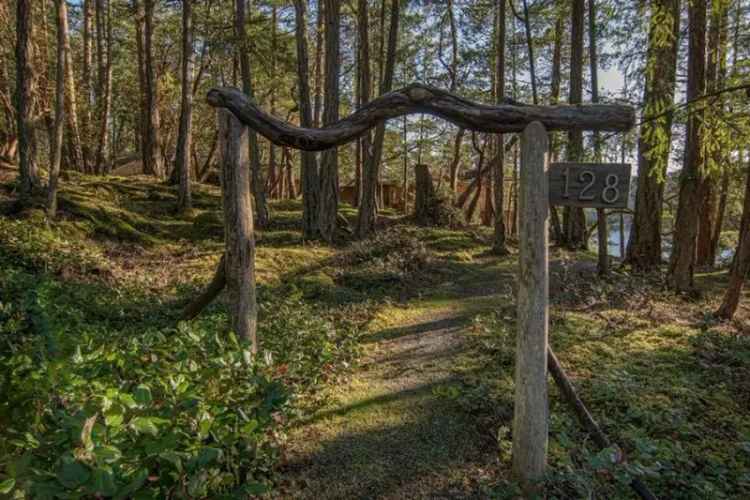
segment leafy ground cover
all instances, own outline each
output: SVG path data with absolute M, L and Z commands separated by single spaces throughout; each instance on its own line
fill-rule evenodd
M 182 306 L 209 280 L 221 252 L 222 234 L 218 191 L 205 185 L 197 188 L 194 213 L 180 218 L 173 215 L 174 191 L 149 179 L 105 179 L 81 176 L 65 184 L 61 197 L 62 218 L 50 224 L 39 210 L 0 220 L 0 496 L 45 498 L 234 498 L 257 495 L 320 498 L 512 498 L 518 491 L 509 473 L 513 390 L 515 256 L 497 258 L 486 254 L 488 234 L 481 230 L 418 228 L 391 218 L 388 228 L 369 241 L 330 247 L 301 242 L 298 202 L 275 202 L 273 227 L 259 234 L 258 259 L 261 355 L 252 367 L 243 366 L 237 343 L 227 331 L 223 304 L 217 302 L 190 324 L 177 321 Z M 686 301 L 664 292 L 657 277 L 635 277 L 619 271 L 606 281 L 596 278 L 592 255 L 553 251 L 550 341 L 595 417 L 621 450 L 597 450 L 551 388 L 550 474 L 545 487 L 549 498 L 631 498 L 627 479 L 637 474 L 662 498 L 748 498 L 750 491 L 750 348 L 746 305 L 732 324 L 715 323 L 707 313 L 716 306 L 726 275 L 721 271 L 698 275 L 702 297 Z

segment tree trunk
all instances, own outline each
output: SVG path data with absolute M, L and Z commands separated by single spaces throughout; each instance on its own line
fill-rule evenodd
M 705 178 L 701 195 L 700 215 L 696 247 L 696 265 L 702 267 L 709 267 L 715 265 L 716 255 L 716 248 L 714 240 L 718 215 L 719 191 L 719 181 L 722 177 L 721 173 L 726 153 L 723 149 L 724 145 L 720 142 L 718 147 L 714 149 L 710 155 L 704 159 Z M 726 0 L 712 2 L 710 13 L 710 26 L 708 36 L 708 58 L 706 70 L 706 92 L 710 94 L 721 88 L 724 82 L 726 74 L 726 53 L 728 37 L 727 29 L 729 6 L 730 2 Z M 720 95 L 717 101 L 713 102 L 710 109 L 711 114 L 723 113 L 724 101 Z
M 673 104 L 676 78 L 676 68 L 680 28 L 680 0 L 652 0 L 643 115 L 645 119 L 641 126 L 638 144 L 638 182 L 634 217 L 628 249 L 627 262 L 637 270 L 646 271 L 656 271 L 661 264 L 662 244 L 661 238 L 662 224 L 662 209 L 667 168 L 671 146 L 672 120 L 671 113 L 650 120 L 650 116 L 657 115 Z M 664 24 L 671 25 L 671 37 L 664 37 Z
M 192 118 L 193 96 L 192 88 L 193 70 L 193 37 L 192 14 L 192 0 L 183 0 L 182 7 L 182 50 L 181 101 L 179 131 L 175 161 L 175 168 L 179 182 L 177 208 L 178 212 L 185 212 L 190 210 L 192 205 L 190 179 L 191 159 L 190 153 L 192 142 Z
M 564 26 L 564 10 L 558 1 L 557 12 L 554 31 L 553 54 L 551 72 L 551 81 L 550 104 L 555 105 L 559 103 L 562 74 L 562 46 Z M 553 230 L 554 240 L 559 245 L 563 245 L 566 240 L 561 224 L 557 207 L 550 205 L 551 222 Z M 557 161 L 559 144 L 557 134 L 550 131 L 549 138 L 549 153 L 551 162 Z
M 593 103 L 599 103 L 598 84 L 598 64 L 596 30 L 596 0 L 588 0 L 589 13 L 588 20 L 590 76 L 591 78 L 591 94 Z M 607 219 L 605 209 L 599 207 L 596 211 L 597 215 L 598 249 L 598 258 L 597 269 L 600 276 L 608 275 L 609 269 L 608 238 Z M 595 131 L 593 135 L 595 162 L 601 162 L 601 146 L 599 133 Z
M 144 152 L 144 172 L 162 178 L 166 175 L 159 137 L 160 127 L 160 117 L 158 105 L 158 82 L 155 72 L 153 56 L 153 47 L 154 9 L 155 5 L 154 0 L 135 0 L 144 3 L 142 10 L 143 20 L 143 65 L 145 108 L 145 127 L 143 148 Z
M 99 68 L 99 76 L 97 106 L 99 114 L 97 147 L 95 161 L 96 173 L 103 174 L 110 172 L 110 146 L 109 142 L 111 122 L 112 94 L 112 37 L 111 14 L 111 0 L 106 0 L 106 8 L 103 0 L 98 0 L 96 5 L 97 15 L 97 56 Z M 103 33 L 99 33 L 99 29 L 106 30 L 106 39 Z
M 67 4 L 65 7 L 66 13 L 64 19 L 65 23 L 63 31 L 64 39 L 64 52 L 66 59 L 65 63 L 64 84 L 64 113 L 66 121 L 67 135 L 67 160 L 68 166 L 80 172 L 84 171 L 83 147 L 81 141 L 81 133 L 79 125 L 77 100 L 76 97 L 76 89 L 69 36 L 68 37 Z
M 67 5 L 66 0 L 55 0 L 57 23 L 57 44 L 56 57 L 57 65 L 55 79 L 55 107 L 54 130 L 54 143 L 50 145 L 52 151 L 47 197 L 47 213 L 50 218 L 55 218 L 57 207 L 57 192 L 62 150 L 65 115 L 65 81 L 67 58 L 66 48 L 67 44 Z
M 297 51 L 297 70 L 300 113 L 300 124 L 304 127 L 310 127 L 314 125 L 313 113 L 311 102 L 309 79 L 308 49 L 306 29 L 307 24 L 306 17 L 307 0 L 294 0 L 296 16 L 296 27 L 295 32 Z M 303 204 L 303 235 L 306 240 L 316 237 L 319 188 L 318 165 L 315 153 L 302 151 L 301 156 L 301 184 Z
M 363 238 L 370 234 L 374 229 L 377 211 L 376 200 L 379 176 L 385 133 L 385 124 L 381 123 L 376 128 L 373 142 L 371 147 L 365 145 L 364 152 L 364 170 L 362 196 L 358 214 L 357 231 L 358 237 Z M 384 70 L 380 84 L 380 95 L 388 93 L 392 88 L 398 39 L 399 20 L 400 10 L 399 0 L 391 0 L 390 24 Z M 369 48 L 367 60 L 369 65 Z M 366 42 L 363 48 L 370 43 Z
M 31 120 L 33 70 L 31 63 L 32 4 L 31 0 L 17 0 L 16 35 L 16 100 L 18 140 L 19 172 L 19 203 L 23 206 L 28 205 L 34 189 L 39 185 L 33 137 L 34 132 Z
M 686 140 L 684 165 L 680 177 L 679 201 L 675 225 L 674 241 L 668 275 L 668 283 L 678 292 L 692 291 L 693 285 L 693 275 L 695 260 L 698 219 L 695 212 L 699 204 L 703 187 L 704 171 L 703 166 L 704 162 L 702 142 L 703 134 L 701 129 L 703 120 L 701 111 L 694 108 L 688 118 Z M 689 29 L 687 102 L 705 93 L 705 55 L 706 23 L 706 0 L 692 0 L 688 6 Z
M 729 276 L 729 283 L 723 299 L 722 303 L 716 313 L 718 317 L 729 320 L 733 317 L 738 306 L 745 278 L 750 270 L 750 173 L 747 174 L 746 179 L 739 243 L 738 243 Z
M 509 253 L 506 246 L 506 230 L 504 218 L 504 159 L 505 155 L 503 134 L 498 134 L 495 141 L 496 157 L 494 161 L 494 203 L 495 207 L 494 226 L 494 233 L 492 251 L 499 256 Z M 495 8 L 495 93 L 496 104 L 503 103 L 505 95 L 505 50 L 506 28 L 506 0 L 497 0 Z
M 249 134 L 248 142 L 250 150 L 250 167 L 252 175 L 252 188 L 258 228 L 262 229 L 267 227 L 270 221 L 270 217 L 265 188 L 265 184 L 262 177 L 259 145 L 256 132 L 252 129 Z M 250 99 L 254 99 L 254 93 L 247 44 L 245 0 L 235 0 L 235 33 L 237 40 L 237 53 L 239 60 L 243 91 Z
M 582 100 L 583 74 L 583 53 L 584 13 L 585 7 L 584 0 L 572 0 L 571 33 L 570 91 L 569 104 L 580 104 Z M 564 214 L 565 239 L 569 250 L 587 249 L 586 232 L 586 219 L 583 209 L 578 207 L 565 207 Z M 567 157 L 568 161 L 583 161 L 583 132 L 579 129 L 568 132 L 568 142 Z
M 368 131 L 359 141 L 358 148 L 361 152 L 363 168 L 361 174 L 361 178 L 357 179 L 358 217 L 356 232 L 359 238 L 365 238 L 375 225 L 376 214 L 375 199 L 375 191 L 377 187 L 377 170 L 373 170 L 371 154 L 372 150 L 371 135 Z M 370 62 L 369 17 L 367 0 L 358 0 L 358 18 L 359 76 L 359 97 L 361 105 L 367 104 L 371 99 L 370 85 L 371 81 Z
M 90 146 L 90 142 L 92 138 L 92 110 L 95 104 L 92 66 L 93 60 L 93 48 L 92 41 L 94 29 L 93 20 L 93 4 L 96 0 L 84 0 L 83 7 L 83 54 L 82 83 L 84 98 L 84 104 L 82 116 L 82 125 L 81 127 L 83 139 L 82 149 L 84 166 L 84 171 L 90 173 L 92 170 L 92 162 Z
M 316 16 L 316 33 L 315 56 L 314 93 L 313 116 L 313 122 L 315 127 L 320 127 L 322 119 L 322 97 L 323 75 L 324 27 L 324 18 L 325 2 L 321 0 L 316 0 L 317 11 Z M 317 224 L 315 229 L 317 232 Z
M 454 204 L 457 202 L 457 197 L 459 196 L 458 189 L 458 179 L 461 156 L 461 149 L 463 140 L 465 133 L 465 129 L 459 128 L 454 139 L 453 154 L 449 170 L 450 180 L 450 187 Z
M 341 3 L 336 0 L 325 0 L 324 4 L 325 36 L 325 105 L 323 113 L 323 125 L 329 125 L 338 121 L 339 111 L 339 66 L 340 24 L 340 15 Z M 333 148 L 323 152 L 320 173 L 320 194 L 318 220 L 318 229 L 322 238 L 329 243 L 333 242 L 337 223 L 338 197 L 338 151 Z
M 270 85 L 269 94 L 270 108 L 269 110 L 271 115 L 276 115 L 276 74 L 278 42 L 277 37 L 277 9 L 274 3 L 271 8 L 271 36 L 270 71 Z M 268 185 L 272 187 L 268 193 L 269 198 L 273 199 L 281 198 L 282 195 L 280 191 L 283 189 L 283 182 L 279 182 L 282 175 L 279 171 L 279 168 L 277 160 L 276 149 L 273 143 L 269 143 Z
M 250 181 L 247 168 L 249 148 L 248 143 L 249 130 L 229 112 L 220 109 L 218 113 L 219 128 L 220 154 L 225 242 L 225 275 L 231 328 L 236 333 L 240 340 L 251 344 L 253 354 L 257 353 L 257 313 L 256 290 L 254 265 L 255 261 L 255 247 L 252 206 L 250 192 Z

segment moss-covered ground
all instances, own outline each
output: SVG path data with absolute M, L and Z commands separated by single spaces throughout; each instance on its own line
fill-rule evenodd
M 483 229 L 458 230 L 417 228 L 392 216 L 391 227 L 372 240 L 329 246 L 301 241 L 299 202 L 280 201 L 272 203 L 273 226 L 257 235 L 261 348 L 267 352 L 262 375 L 283 384 L 289 401 L 271 415 L 265 436 L 274 450 L 251 463 L 259 490 L 280 498 L 513 498 L 519 492 L 509 473 L 512 412 L 516 256 L 498 257 L 486 254 L 488 235 Z M 597 278 L 593 255 L 552 249 L 550 342 L 595 418 L 623 452 L 597 450 L 551 385 L 550 473 L 546 481 L 547 498 L 632 498 L 628 479 L 637 474 L 661 498 L 750 498 L 750 343 L 747 300 L 733 323 L 716 323 L 709 314 L 718 303 L 727 276 L 721 269 L 697 275 L 701 297 L 687 300 L 666 292 L 659 276 L 634 276 L 618 268 L 606 279 Z M 195 335 L 199 338 L 226 337 L 224 306 L 220 299 L 190 326 L 176 322 L 182 306 L 209 280 L 222 250 L 220 195 L 214 187 L 197 186 L 193 213 L 174 216 L 175 191 L 148 178 L 75 177 L 63 186 L 60 219 L 49 222 L 39 209 L 0 218 L 1 355 L 10 360 L 24 347 L 17 339 L 42 337 L 44 348 L 34 346 L 34 354 L 54 361 L 55 368 L 37 374 L 63 373 L 89 351 L 149 332 L 161 335 Z M 0 406 L 0 484 L 6 484 L 24 450 L 41 455 L 39 446 L 10 444 L 20 436 L 47 436 L 50 421 L 45 409 L 69 410 L 84 386 L 67 384 L 71 400 L 60 400 L 60 383 L 44 382 L 29 388 L 28 423 L 14 420 L 23 402 L 4 393 Z M 213 495 L 193 487 L 187 478 L 156 492 L 157 479 L 145 481 L 144 489 L 174 497 Z M 44 443 L 51 475 L 59 474 L 65 450 Z M 120 367 L 114 379 L 124 389 L 144 378 Z M 232 469 L 226 449 L 216 470 Z M 158 460 L 148 467 L 152 479 L 164 468 Z M 205 440 L 179 448 L 185 457 Z M 215 491 L 235 491 L 217 479 Z M 81 399 L 81 409 L 96 399 L 93 394 Z M 10 387 L 13 374 L 4 373 L 4 389 Z M 97 473 L 99 466 L 75 454 Z M 345 206 L 341 214 L 351 218 L 355 212 Z M 87 372 L 91 385 L 99 373 Z

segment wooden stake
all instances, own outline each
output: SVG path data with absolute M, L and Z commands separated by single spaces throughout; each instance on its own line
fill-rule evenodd
M 548 327 L 548 231 L 549 193 L 547 173 L 548 136 L 545 127 L 539 122 L 532 122 L 524 129 L 521 140 L 520 217 L 519 257 L 518 326 L 515 377 L 515 399 L 513 433 L 513 473 L 519 480 L 527 495 L 533 494 L 539 481 L 545 474 L 548 433 L 547 361 Z
M 254 270 L 255 246 L 248 161 L 249 151 L 248 140 L 250 131 L 230 112 L 220 108 L 218 115 L 220 149 L 221 178 L 225 237 L 225 278 L 229 301 L 229 313 L 231 327 L 241 341 L 251 344 L 253 354 L 257 352 L 256 324 L 257 319 L 256 287 Z

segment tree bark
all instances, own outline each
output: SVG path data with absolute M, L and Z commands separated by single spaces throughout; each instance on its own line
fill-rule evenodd
M 325 105 L 323 113 L 323 125 L 330 125 L 338 121 L 339 111 L 339 76 L 340 12 L 341 6 L 339 1 L 333 0 L 325 0 L 324 4 L 325 36 Z M 333 242 L 337 223 L 338 199 L 338 153 L 336 149 L 329 149 L 323 153 L 320 170 L 320 194 L 318 218 L 318 229 L 321 237 L 329 243 Z
M 560 0 L 557 0 L 557 12 L 554 31 L 553 54 L 551 72 L 551 80 L 550 103 L 552 106 L 558 104 L 560 96 L 562 57 L 562 47 L 564 24 L 564 10 L 560 4 Z M 559 245 L 565 244 L 565 235 L 562 229 L 558 212 L 556 206 L 550 206 L 551 218 L 552 225 L 555 242 Z M 551 162 L 557 161 L 559 144 L 557 135 L 553 132 L 549 133 L 550 157 Z
M 571 52 L 570 75 L 570 89 L 569 100 L 570 104 L 580 104 L 582 100 L 583 76 L 583 55 L 584 15 L 585 7 L 584 0 L 572 0 L 571 27 Z M 565 207 L 564 214 L 565 239 L 569 250 L 587 249 L 586 232 L 586 219 L 583 209 L 578 207 Z M 583 160 L 583 137 L 581 129 L 568 131 L 567 161 L 574 162 Z
M 57 24 L 57 42 L 56 56 L 57 65 L 56 72 L 54 134 L 54 142 L 51 146 L 52 154 L 49 176 L 47 196 L 47 213 L 50 218 L 55 218 L 57 207 L 57 192 L 62 152 L 64 124 L 65 120 L 65 81 L 67 58 L 66 48 L 67 44 L 67 5 L 66 0 L 55 0 Z
M 181 98 L 180 119 L 177 148 L 175 162 L 175 169 L 179 180 L 177 208 L 178 212 L 189 211 L 192 207 L 192 202 L 190 181 L 192 132 L 192 118 L 193 96 L 192 88 L 193 70 L 193 37 L 192 14 L 192 0 L 182 0 L 182 53 Z
M 662 209 L 667 168 L 671 146 L 672 124 L 672 114 L 668 113 L 653 120 L 649 118 L 672 105 L 674 99 L 680 27 L 680 0 L 652 0 L 644 96 L 644 120 L 641 126 L 638 144 L 638 181 L 635 210 L 626 260 L 637 270 L 650 272 L 658 269 L 662 260 Z M 665 24 L 671 25 L 670 36 L 664 38 Z
M 64 113 L 66 121 L 67 135 L 67 160 L 68 166 L 80 172 L 84 172 L 83 147 L 81 141 L 81 133 L 79 124 L 75 82 L 70 43 L 68 32 L 67 5 L 66 6 L 65 23 L 63 31 L 64 36 L 65 72 L 63 76 L 64 80 Z
M 358 237 L 365 238 L 374 228 L 376 218 L 375 196 L 377 187 L 377 169 L 373 170 L 371 133 L 367 132 L 362 137 L 360 141 L 363 168 L 360 183 L 357 187 L 358 215 L 356 233 Z M 371 80 L 368 0 L 358 0 L 358 19 L 359 75 L 359 97 L 361 106 L 369 103 L 371 97 L 370 86 Z
M 295 33 L 297 52 L 297 70 L 300 113 L 300 126 L 308 128 L 315 124 L 311 102 L 309 78 L 308 47 L 306 29 L 307 23 L 306 18 L 307 0 L 294 0 L 296 18 Z M 311 152 L 301 152 L 301 183 L 303 206 L 303 235 L 305 239 L 315 238 L 317 231 L 317 219 L 319 188 L 318 163 L 315 154 Z
M 262 178 L 259 146 L 257 136 L 254 130 L 250 130 L 248 141 L 250 152 L 250 166 L 252 174 L 252 188 L 258 227 L 262 229 L 267 227 L 270 221 L 270 217 L 265 188 L 265 183 Z M 235 34 L 237 38 L 237 53 L 239 60 L 243 91 L 246 96 L 253 100 L 254 94 L 250 64 L 248 54 L 247 39 L 245 23 L 246 11 L 245 0 L 235 0 Z
M 256 290 L 254 265 L 255 261 L 255 246 L 249 173 L 246 166 L 249 152 L 248 140 L 249 132 L 229 111 L 218 110 L 221 172 L 225 241 L 225 276 L 229 305 L 229 313 L 231 328 L 237 335 L 240 340 L 250 344 L 253 355 L 257 352 L 257 313 Z
M 143 8 L 143 64 L 145 99 L 145 109 L 146 117 L 144 140 L 144 171 L 162 179 L 165 175 L 165 170 L 160 141 L 160 115 L 158 105 L 158 81 L 155 71 L 153 56 L 154 0 L 135 0 L 144 3 Z
M 504 218 L 504 159 L 505 155 L 504 146 L 504 139 L 502 134 L 498 134 L 495 140 L 496 157 L 493 162 L 494 166 L 494 203 L 495 207 L 494 222 L 494 233 L 492 251 L 499 256 L 509 253 L 506 246 L 506 230 Z M 495 7 L 495 98 L 496 104 L 501 105 L 505 96 L 505 50 L 506 28 L 506 0 L 497 0 Z
M 506 99 L 507 104 L 496 106 L 476 103 L 425 84 L 413 83 L 404 88 L 387 93 L 347 117 L 328 124 L 320 129 L 301 128 L 266 114 L 238 90 L 230 88 L 215 88 L 208 91 L 207 100 L 211 106 L 228 108 L 244 123 L 278 145 L 309 151 L 320 151 L 350 142 L 383 121 L 415 113 L 422 113 L 437 116 L 472 131 L 494 133 L 522 132 L 524 126 L 534 121 L 539 121 L 549 130 L 584 130 L 619 131 L 628 130 L 634 124 L 634 112 L 630 106 L 610 104 L 543 106 L 525 105 Z
M 698 222 L 695 212 L 699 205 L 704 176 L 702 117 L 703 113 L 694 108 L 688 118 L 684 163 L 680 178 L 679 200 L 675 226 L 674 242 L 668 274 L 668 284 L 678 292 L 687 292 L 692 290 L 695 259 Z M 692 0 L 688 6 L 689 29 L 688 62 L 688 78 L 686 98 L 689 101 L 705 93 L 705 74 L 706 0 Z
M 31 61 L 32 0 L 17 0 L 16 25 L 16 113 L 18 136 L 19 175 L 19 203 L 23 206 L 27 206 L 30 202 L 34 190 L 39 184 L 33 138 L 34 131 L 31 118 L 33 69 Z
M 726 154 L 721 144 L 708 156 L 704 159 L 705 175 L 701 197 L 700 215 L 696 247 L 696 265 L 702 267 L 709 267 L 715 265 L 716 255 L 716 248 L 714 240 L 718 215 L 719 182 L 722 176 L 720 171 L 724 168 L 723 161 Z M 710 25 L 708 35 L 708 57 L 706 71 L 706 93 L 713 93 L 722 86 L 726 73 L 726 55 L 728 14 L 730 2 L 726 0 L 715 0 L 710 6 Z M 720 95 L 717 102 L 712 103 L 710 110 L 711 114 L 722 113 L 724 106 L 724 99 Z
M 589 57 L 591 81 L 591 87 L 592 103 L 599 103 L 598 82 L 598 64 L 596 30 L 596 0 L 588 0 L 588 11 Z M 606 276 L 609 271 L 608 236 L 606 209 L 601 208 L 597 208 L 598 258 L 597 268 L 599 276 Z M 595 131 L 593 137 L 595 162 L 601 162 L 601 145 L 599 133 Z
M 381 122 L 376 127 L 372 147 L 365 146 L 364 153 L 364 164 L 363 187 L 358 217 L 357 230 L 358 237 L 363 238 L 370 234 L 374 229 L 377 211 L 376 200 L 379 176 L 385 133 L 385 124 Z M 386 56 L 382 79 L 380 83 L 380 94 L 384 95 L 392 89 L 398 38 L 400 7 L 399 0 L 391 0 L 390 23 Z M 367 64 L 369 64 L 369 48 L 368 53 Z
M 111 14 L 111 0 L 106 0 L 106 7 L 105 0 L 97 0 L 96 8 L 97 16 L 97 55 L 99 71 L 99 79 L 97 97 L 97 108 L 99 113 L 97 147 L 95 161 L 95 167 L 96 173 L 103 174 L 108 173 L 110 169 L 110 146 L 109 142 L 111 122 L 112 94 L 112 37 Z M 106 39 L 104 33 L 99 33 L 99 29 L 106 31 Z
M 92 53 L 93 49 L 92 45 L 93 27 L 93 2 L 96 0 L 84 0 L 83 5 L 83 54 L 82 83 L 85 105 L 83 109 L 81 131 L 82 129 L 83 143 L 82 148 L 84 167 L 84 172 L 92 172 L 92 162 L 89 144 L 91 140 L 92 132 L 92 116 L 91 112 L 95 104 L 92 65 L 93 58 Z

